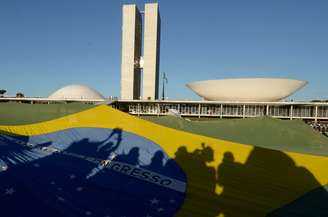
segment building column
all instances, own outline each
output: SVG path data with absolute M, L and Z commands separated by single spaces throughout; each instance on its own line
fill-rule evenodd
M 290 120 L 294 119 L 293 118 L 293 105 L 291 105 L 290 110 Z
M 137 105 L 137 115 L 140 116 L 140 114 L 141 108 L 139 107 L 141 107 L 139 102 Z
M 266 114 L 264 115 L 269 116 L 269 105 L 267 103 L 266 108 Z
M 222 119 L 223 109 L 223 104 L 221 104 L 220 107 L 220 119 Z
M 243 118 L 245 118 L 246 110 L 246 105 L 244 103 L 243 108 Z

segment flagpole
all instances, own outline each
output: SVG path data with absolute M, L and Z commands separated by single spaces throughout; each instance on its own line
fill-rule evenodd
M 165 72 L 163 72 L 163 76 L 162 81 L 163 79 L 162 90 L 162 100 L 166 99 L 165 98 Z

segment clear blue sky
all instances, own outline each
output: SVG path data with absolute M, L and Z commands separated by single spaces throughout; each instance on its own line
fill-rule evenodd
M 159 0 L 162 22 L 161 45 L 161 60 L 160 71 L 167 73 L 169 81 L 168 98 L 189 99 L 200 99 L 184 84 L 197 80 L 242 77 L 279 77 L 309 80 L 309 85 L 292 97 L 294 99 L 328 98 L 328 0 L 204 0 L 200 1 L 174 0 Z M 6 89 L 11 96 L 20 91 L 29 96 L 47 96 L 61 86 L 74 83 L 86 84 L 96 89 L 106 96 L 112 95 L 119 96 L 120 80 L 122 3 L 136 3 L 142 11 L 143 4 L 150 1 L 88 0 L 0 0 L 0 89 Z

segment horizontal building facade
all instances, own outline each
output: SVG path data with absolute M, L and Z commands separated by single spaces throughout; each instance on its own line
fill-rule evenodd
M 223 118 L 242 118 L 268 116 L 283 119 L 300 119 L 317 121 L 319 120 L 324 121 L 328 121 L 328 103 L 304 102 L 230 102 L 208 101 L 182 101 L 138 100 L 133 101 L 125 100 L 120 100 L 115 103 L 115 107 L 121 110 L 129 113 L 133 115 L 166 115 L 169 113 L 169 109 L 174 109 L 180 113 L 183 117 L 192 117 Z

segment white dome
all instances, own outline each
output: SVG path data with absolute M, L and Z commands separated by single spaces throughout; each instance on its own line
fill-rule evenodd
M 101 100 L 105 99 L 99 92 L 87 86 L 83 85 L 69 85 L 59 89 L 52 94 L 47 98 L 52 99 L 71 100 Z
M 273 78 L 240 78 L 238 79 L 224 79 L 216 80 L 198 81 L 187 84 L 187 86 L 191 89 L 197 94 L 207 100 L 214 101 L 263 101 L 267 102 L 272 101 L 278 101 L 283 99 L 289 96 L 304 86 L 308 82 L 300 80 L 285 79 Z

